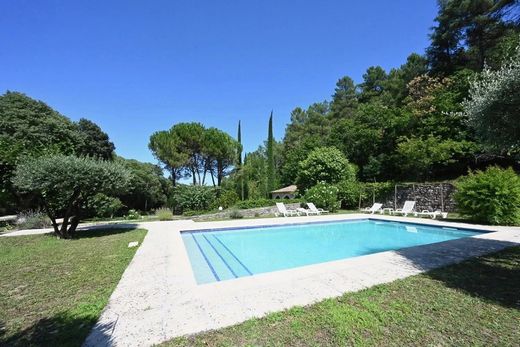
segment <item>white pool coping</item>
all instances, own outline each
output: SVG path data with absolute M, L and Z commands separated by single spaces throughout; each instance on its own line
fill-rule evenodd
M 411 218 L 362 214 L 235 220 L 219 222 L 202 222 L 182 221 L 141 223 L 140 227 L 148 229 L 148 233 L 112 295 L 98 322 L 85 342 L 85 346 L 150 346 L 176 337 L 224 327 L 295 306 L 309 304 L 375 285 L 389 282 L 453 263 L 520 244 L 520 228 L 484 226 Z M 190 230 L 252 226 L 278 225 L 322 221 L 339 221 L 367 218 L 408 222 L 486 231 L 492 232 L 461 239 L 356 257 L 212 283 L 197 285 L 180 232 Z

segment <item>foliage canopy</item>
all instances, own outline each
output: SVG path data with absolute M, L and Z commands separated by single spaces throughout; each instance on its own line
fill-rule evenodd
M 131 177 L 130 172 L 123 166 L 117 163 L 84 157 L 80 158 L 70 155 L 56 154 L 37 158 L 28 158 L 17 166 L 13 180 L 14 185 L 22 191 L 35 194 L 40 200 L 53 225 L 55 233 L 62 238 L 72 238 L 82 215 L 82 209 L 88 198 L 98 193 L 113 194 L 127 188 L 128 183 Z M 63 221 L 60 228 L 55 220 L 62 217 Z
M 489 224 L 515 225 L 520 223 L 520 177 L 511 168 L 507 169 L 502 169 L 498 167 L 490 167 L 484 171 L 471 172 L 466 176 L 460 178 L 456 183 L 457 191 L 455 195 L 458 210 L 462 215 L 467 216 L 474 221 Z

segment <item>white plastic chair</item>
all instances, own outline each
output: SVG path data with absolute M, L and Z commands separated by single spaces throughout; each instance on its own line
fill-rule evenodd
M 407 215 L 413 213 L 414 211 L 416 201 L 405 201 L 405 202 L 402 209 L 396 209 L 394 212 L 394 214 L 401 214 L 406 217 Z
M 308 202 L 307 205 L 309 208 L 309 210 L 318 215 L 325 213 L 329 213 L 329 211 L 324 210 L 320 208 L 317 208 L 312 202 Z
M 366 208 L 362 211 L 367 212 L 373 214 L 376 212 L 382 212 L 382 208 L 383 204 L 379 203 L 374 203 L 371 208 Z
M 294 210 L 288 210 L 285 205 L 285 204 L 281 202 L 277 202 L 276 204 L 278 211 L 277 216 L 282 216 L 286 217 L 291 216 L 298 216 L 300 215 L 298 211 Z

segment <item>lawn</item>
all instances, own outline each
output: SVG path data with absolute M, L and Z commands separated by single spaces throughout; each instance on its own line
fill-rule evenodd
M 137 248 L 128 248 L 129 241 L 142 241 L 147 231 L 140 229 L 127 230 L 107 229 L 108 230 L 81 231 L 75 240 L 59 240 L 50 235 L 21 236 L 0 238 L 0 345 L 79 346 L 83 341 L 96 321 Z
M 492 346 L 520 346 L 520 246 L 502 252 L 478 258 L 462 263 L 354 293 L 348 293 L 337 299 L 331 299 L 306 307 L 298 307 L 282 312 L 272 314 L 260 319 L 253 319 L 232 327 L 168 341 L 164 346 L 341 346 L 350 345 L 373 346 L 421 346 Z

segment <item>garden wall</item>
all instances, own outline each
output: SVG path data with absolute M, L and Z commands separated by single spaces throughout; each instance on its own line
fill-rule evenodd
M 191 217 L 192 220 L 197 221 L 204 221 L 216 219 L 229 219 L 230 214 L 234 211 L 238 211 L 242 217 L 247 218 L 265 216 L 271 215 L 272 217 L 278 211 L 273 201 L 273 206 L 248 209 L 241 209 L 233 210 L 231 209 L 217 213 L 200 215 Z M 289 209 L 295 209 L 300 207 L 300 203 L 288 203 L 284 205 Z
M 454 185 L 450 183 L 424 183 L 422 184 L 407 184 L 397 185 L 396 189 L 393 193 L 389 193 L 387 197 L 383 201 L 384 207 L 397 208 L 401 208 L 406 200 L 415 200 L 416 204 L 415 211 L 428 210 L 433 211 L 438 210 L 442 210 L 446 212 L 454 212 L 456 207 L 453 195 L 455 191 Z

